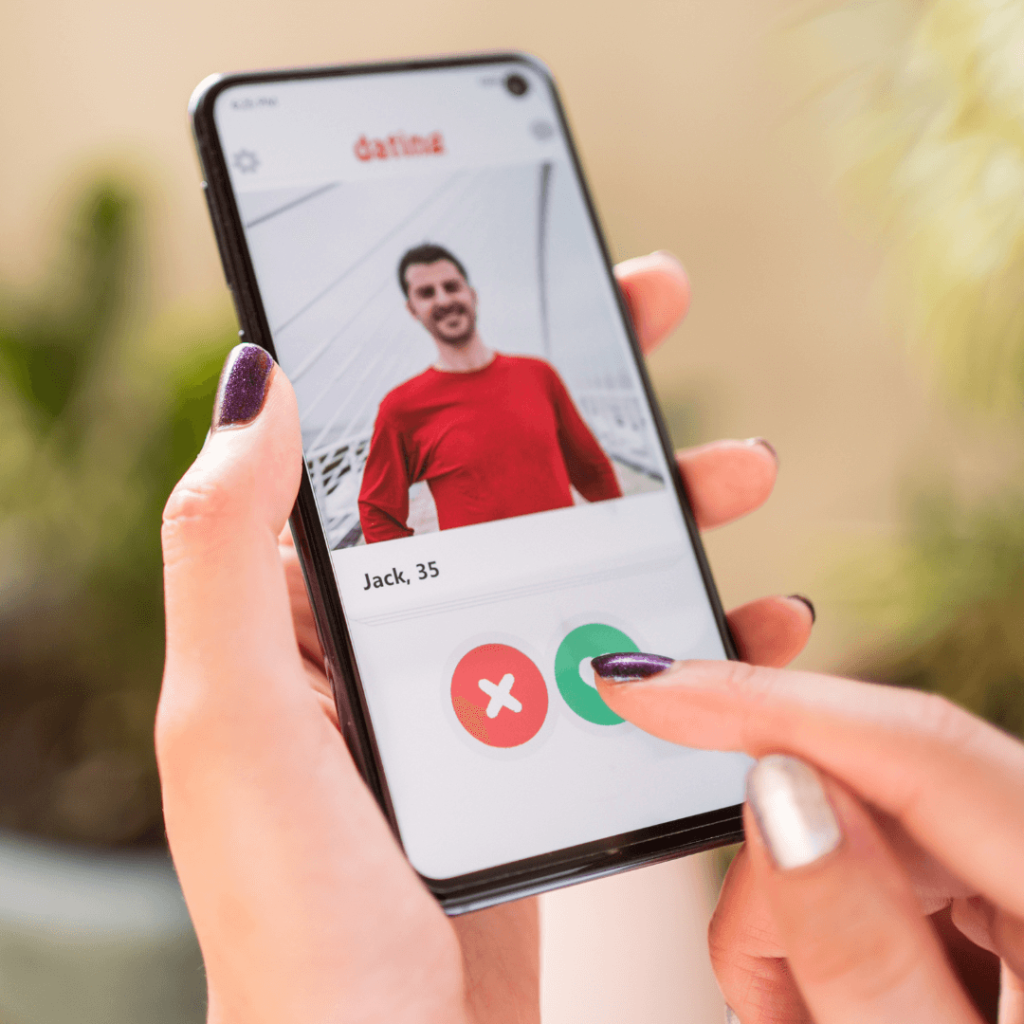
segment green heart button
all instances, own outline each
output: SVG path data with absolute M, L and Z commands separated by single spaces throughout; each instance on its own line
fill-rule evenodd
M 625 721 L 607 706 L 596 689 L 590 659 L 603 654 L 640 651 L 635 643 L 623 632 L 605 624 L 593 623 L 573 629 L 561 642 L 555 657 L 555 679 L 561 695 L 572 710 L 586 721 L 600 725 L 613 725 Z

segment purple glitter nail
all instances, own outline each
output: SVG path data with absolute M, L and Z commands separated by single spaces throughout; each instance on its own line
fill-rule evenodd
M 213 429 L 247 424 L 253 420 L 262 409 L 267 391 L 267 387 L 274 364 L 273 358 L 262 348 L 253 344 L 243 344 L 235 347 L 229 354 L 222 370 L 213 415 Z
M 673 659 L 652 654 L 629 652 L 604 654 L 592 659 L 591 664 L 594 670 L 604 679 L 611 682 L 624 682 L 632 680 L 645 679 L 661 673 L 673 664 Z

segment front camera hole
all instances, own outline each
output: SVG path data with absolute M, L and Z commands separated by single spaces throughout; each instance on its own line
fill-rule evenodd
M 523 76 L 514 73 L 508 75 L 505 79 L 505 85 L 508 91 L 515 97 L 521 97 L 525 95 L 529 88 L 529 84 Z

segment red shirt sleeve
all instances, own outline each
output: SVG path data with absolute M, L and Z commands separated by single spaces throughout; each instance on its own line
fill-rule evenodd
M 359 499 L 360 524 L 367 544 L 413 535 L 413 531 L 406 524 L 409 512 L 409 480 L 408 463 L 400 432 L 384 401 L 378 411 L 362 481 Z
M 578 411 L 564 384 L 553 367 L 547 365 L 550 377 L 550 386 L 553 402 L 559 422 L 559 442 L 572 484 L 586 500 L 592 502 L 621 497 L 622 493 L 611 462 Z

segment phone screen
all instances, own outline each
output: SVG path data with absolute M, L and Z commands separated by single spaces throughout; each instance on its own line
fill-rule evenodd
M 216 97 L 214 117 L 276 354 L 297 393 L 307 465 L 403 846 L 417 871 L 442 880 L 739 804 L 748 761 L 744 756 L 684 749 L 646 735 L 611 712 L 595 688 L 590 658 L 615 651 L 647 651 L 679 658 L 719 659 L 727 656 L 552 88 L 544 73 L 526 61 L 306 78 L 229 86 Z

